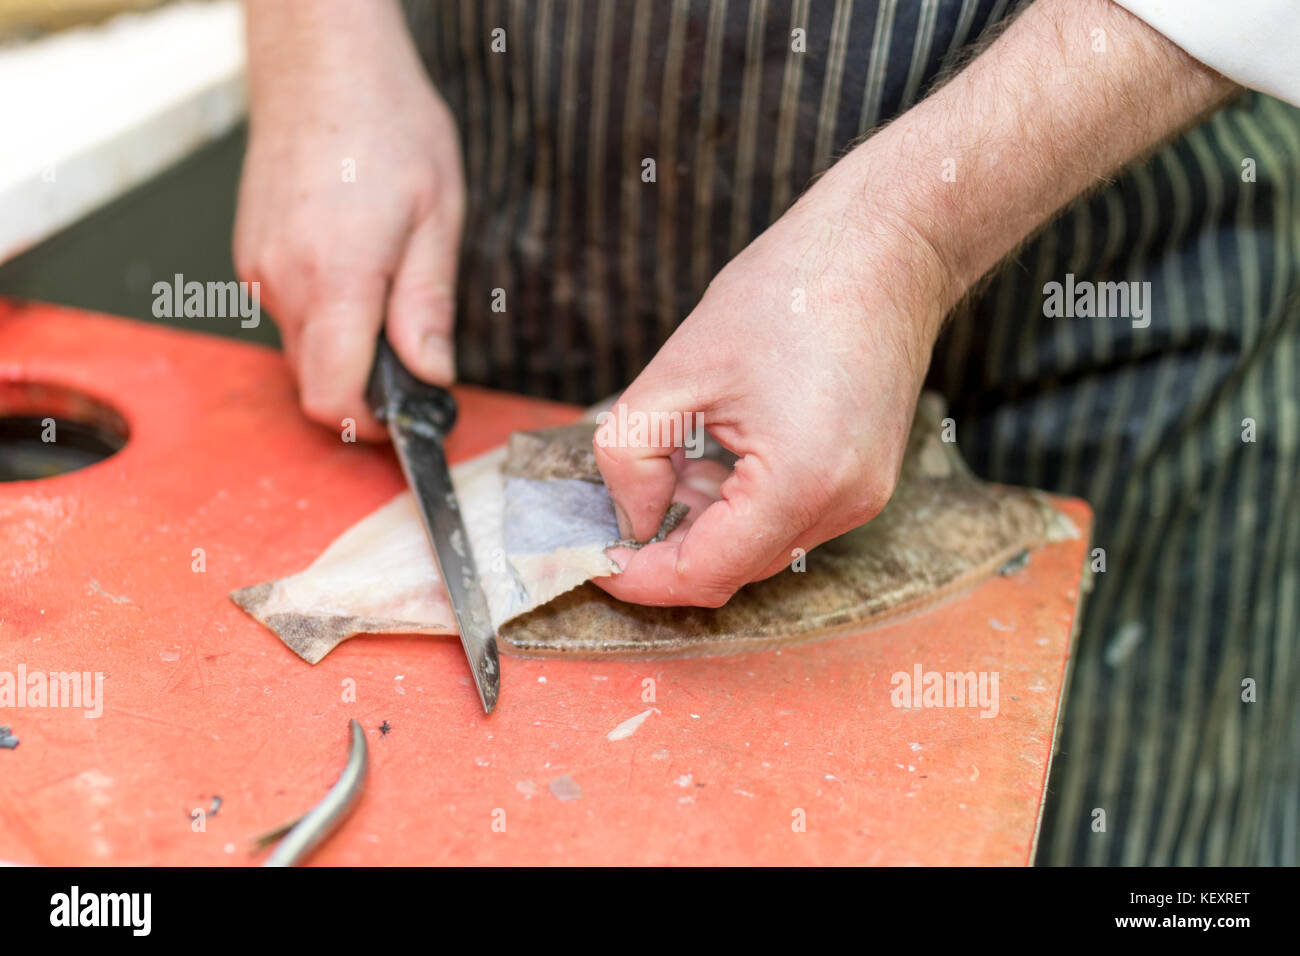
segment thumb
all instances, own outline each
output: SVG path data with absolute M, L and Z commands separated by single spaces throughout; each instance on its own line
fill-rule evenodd
M 415 375 L 434 384 L 449 385 L 455 378 L 454 348 L 452 334 L 454 323 L 458 230 L 449 228 L 438 216 L 429 216 L 419 223 L 410 234 L 390 292 L 386 327 L 389 339 L 398 356 Z
M 655 374 L 653 363 L 609 411 L 600 415 L 594 441 L 596 462 L 614 503 L 621 535 L 645 542 L 655 535 L 671 502 L 676 485 L 676 473 L 672 460 L 673 452 L 684 445 L 698 424 L 689 395 L 661 389 L 644 380 Z

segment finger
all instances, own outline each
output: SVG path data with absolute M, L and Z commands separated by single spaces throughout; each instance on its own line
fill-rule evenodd
M 741 586 L 757 578 L 787 554 L 811 522 L 792 482 L 766 468 L 752 456 L 740 460 L 734 477 L 722 486 L 724 498 L 708 506 L 679 539 L 646 546 L 629 559 L 623 573 L 597 582 L 616 598 L 637 603 L 716 607 L 725 603 Z
M 606 553 L 625 573 L 594 579 L 596 584 L 618 599 L 643 604 L 676 604 L 688 602 L 673 600 L 669 590 L 675 586 L 675 571 L 678 549 L 692 522 L 717 500 L 717 495 L 703 494 L 680 482 L 672 500 L 687 505 L 689 509 L 684 519 L 664 540 L 638 549 L 622 547 L 608 549 Z
M 299 334 L 297 348 L 300 402 L 307 417 L 335 430 L 341 427 L 344 419 L 354 419 L 358 436 L 370 440 L 380 440 L 387 434 L 370 413 L 364 395 L 382 315 L 384 282 L 375 280 L 342 293 L 310 313 Z
M 250 204 L 244 200 L 245 185 L 241 184 L 240 200 L 236 220 L 236 238 L 234 244 L 234 256 L 237 277 L 257 289 L 262 312 L 271 318 L 278 331 L 281 349 L 290 370 L 296 375 L 297 365 L 297 345 L 304 310 L 291 298 L 282 296 L 278 282 L 267 280 L 262 270 L 257 266 L 258 258 L 250 251 L 256 247 L 251 238 L 253 227 L 247 224 L 251 221 L 248 211 Z
M 692 417 L 681 409 L 690 407 L 687 401 L 638 388 L 636 381 L 610 411 L 601 414 L 593 443 L 596 462 L 613 501 L 621 535 L 645 542 L 656 535 L 678 482 L 671 458 L 683 440 L 683 429 Z M 653 375 L 653 363 L 642 375 Z
M 415 375 L 434 384 L 450 385 L 455 376 L 453 334 L 459 226 L 450 226 L 434 215 L 418 224 L 409 237 L 390 293 L 386 326 L 389 339 L 399 357 Z
M 292 375 L 296 378 L 298 374 L 300 353 L 299 344 L 302 325 L 298 322 L 277 320 L 276 324 L 279 331 L 282 351 Z
M 278 296 L 274 287 L 261 280 L 244 280 L 248 281 L 259 281 L 260 301 L 264 314 L 269 315 L 278 330 L 281 350 L 292 373 L 296 378 L 298 366 L 298 345 L 302 324 L 303 309 L 293 307 Z
M 677 539 L 648 545 L 638 550 L 622 548 L 608 551 L 608 556 L 623 568 L 621 573 L 591 579 L 593 583 L 618 600 L 629 603 L 656 606 L 694 605 L 689 595 L 679 594 L 675 569 L 681 541 Z
M 888 495 L 877 504 L 863 508 L 860 503 L 857 508 L 847 511 L 840 508 L 828 508 L 810 528 L 802 532 L 766 567 L 751 579 L 755 581 L 770 577 L 790 567 L 798 558 L 805 557 L 815 548 L 873 520 L 883 507 Z
M 753 576 L 752 581 L 759 581 L 775 575 L 791 567 L 799 557 L 806 557 L 813 549 L 837 535 L 820 529 L 814 529 L 799 536 L 785 547 L 778 554 L 768 565 Z

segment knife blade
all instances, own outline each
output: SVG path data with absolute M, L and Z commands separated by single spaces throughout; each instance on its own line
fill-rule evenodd
M 433 553 L 459 627 L 461 641 L 485 712 L 491 713 L 498 698 L 500 673 L 496 637 L 442 446 L 456 419 L 457 409 L 454 397 L 446 389 L 418 380 L 402 363 L 381 331 L 367 388 L 367 400 L 375 417 L 387 427 L 407 481 L 414 494 Z

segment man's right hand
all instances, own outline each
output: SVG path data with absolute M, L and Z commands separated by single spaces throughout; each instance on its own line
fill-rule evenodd
M 350 417 L 360 438 L 383 439 L 385 432 L 369 413 L 363 395 L 378 333 L 383 325 L 397 354 L 418 377 L 445 385 L 455 377 L 452 342 L 457 255 L 465 204 L 459 140 L 450 112 L 427 79 L 395 2 L 391 0 L 252 0 L 247 4 L 251 122 L 235 227 L 235 263 L 240 279 L 259 282 L 261 298 L 279 327 L 287 357 L 298 378 L 301 406 L 308 417 L 338 431 Z

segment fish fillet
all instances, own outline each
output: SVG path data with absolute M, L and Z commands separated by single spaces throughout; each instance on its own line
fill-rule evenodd
M 605 552 L 620 538 L 612 504 L 594 463 L 591 423 L 512 436 L 510 443 L 452 469 L 452 476 L 494 624 L 504 649 L 529 656 L 652 656 L 731 653 L 860 630 L 925 607 L 981 581 L 1016 554 L 1078 531 L 1038 492 L 984 483 L 970 474 L 953 445 L 940 441 L 941 399 L 924 394 L 914 421 L 898 487 L 888 506 L 873 521 L 809 552 L 803 570 L 791 569 L 740 590 L 722 609 L 662 608 L 623 604 L 587 581 L 619 570 Z M 231 597 L 308 662 L 315 663 L 345 639 L 360 633 L 455 634 L 455 622 L 411 493 L 405 492 L 342 534 L 302 573 L 235 591 Z M 715 444 L 705 453 L 728 465 L 735 459 Z M 673 509 L 661 534 L 681 515 Z

